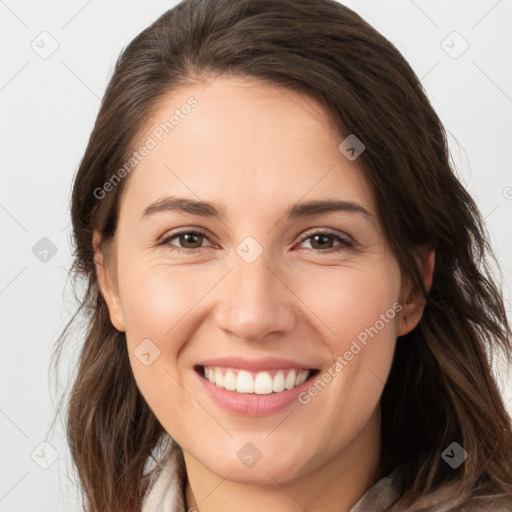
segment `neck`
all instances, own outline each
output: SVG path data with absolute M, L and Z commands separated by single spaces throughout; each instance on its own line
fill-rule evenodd
M 221 510 L 224 512 L 274 510 L 282 512 L 302 512 L 306 509 L 310 512 L 348 512 L 368 489 L 382 476 L 383 465 L 380 459 L 380 407 L 377 408 L 367 424 L 352 443 L 336 453 L 317 469 L 293 480 L 271 484 L 250 484 L 232 481 L 218 476 L 207 469 L 188 452 L 184 451 L 185 464 L 187 472 L 186 493 L 187 511 L 210 512 Z

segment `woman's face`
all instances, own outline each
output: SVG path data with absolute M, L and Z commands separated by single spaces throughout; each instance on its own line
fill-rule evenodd
M 101 280 L 114 326 L 126 333 L 131 365 L 140 391 L 164 428 L 184 450 L 209 471 L 232 480 L 259 483 L 291 480 L 336 460 L 352 465 L 379 445 L 380 399 L 391 365 L 397 335 L 414 326 L 402 324 L 398 310 L 401 280 L 398 264 L 386 244 L 371 193 L 356 160 L 350 161 L 338 148 L 343 139 L 330 127 L 328 117 L 320 104 L 291 91 L 270 87 L 248 79 L 218 78 L 207 87 L 196 85 L 170 93 L 140 135 L 138 150 L 146 143 L 147 152 L 130 174 L 122 196 L 114 249 L 113 281 Z M 339 201 L 338 208 L 322 207 L 322 201 Z M 181 108 L 192 95 L 196 101 L 194 108 Z M 304 370 L 317 370 L 306 382 Z M 174 125 L 163 125 L 175 113 Z

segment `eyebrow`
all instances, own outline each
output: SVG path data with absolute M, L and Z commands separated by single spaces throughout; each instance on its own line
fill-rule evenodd
M 178 211 L 191 214 L 209 217 L 226 218 L 226 210 L 222 207 L 218 207 L 209 202 L 177 197 L 172 196 L 159 199 L 145 208 L 141 220 L 154 214 L 162 212 Z M 307 217 L 341 211 L 343 212 L 359 214 L 370 218 L 374 216 L 365 208 L 359 204 L 354 202 L 342 200 L 312 200 L 310 201 L 297 203 L 289 207 L 284 215 L 289 219 Z

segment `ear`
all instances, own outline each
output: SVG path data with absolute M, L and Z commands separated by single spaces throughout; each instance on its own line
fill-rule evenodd
M 398 336 L 406 334 L 413 330 L 419 322 L 422 316 L 425 304 L 418 295 L 412 297 L 403 305 L 397 331 Z M 435 251 L 427 246 L 420 249 L 417 259 L 422 273 L 424 285 L 427 292 L 429 292 L 432 285 L 435 262 Z
M 116 281 L 112 275 L 111 265 L 107 259 L 102 245 L 101 234 L 94 230 L 93 238 L 94 260 L 97 275 L 101 293 L 107 305 L 111 321 L 114 327 L 119 331 L 125 332 L 125 326 L 124 317 L 115 283 Z

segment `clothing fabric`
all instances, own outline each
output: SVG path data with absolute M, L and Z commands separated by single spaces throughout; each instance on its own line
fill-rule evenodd
M 180 461 L 180 447 L 174 443 L 165 459 L 162 460 L 152 475 L 142 508 L 142 512 L 194 512 L 194 508 L 187 511 L 185 497 L 182 490 L 184 482 L 179 473 Z M 374 484 L 349 511 L 352 512 L 383 512 L 399 498 L 395 473 L 391 473 Z

